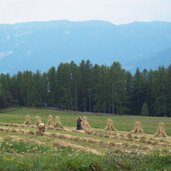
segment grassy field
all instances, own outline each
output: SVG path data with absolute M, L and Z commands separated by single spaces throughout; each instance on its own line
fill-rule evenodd
M 19 170 L 34 170 L 39 171 L 43 170 L 66 171 L 106 171 L 125 170 L 142 171 L 146 170 L 150 171 L 157 170 L 162 170 L 171 171 L 171 118 L 161 117 L 124 116 L 117 116 L 87 113 L 74 112 L 45 109 L 21 108 L 10 108 L 12 109 L 0 110 L 0 170 L 6 170 L 10 171 Z M 46 130 L 43 136 L 36 135 L 35 120 L 35 116 L 37 115 L 41 116 L 44 123 L 47 123 L 47 119 L 50 114 L 53 116 L 59 115 L 64 128 L 63 130 Z M 77 116 L 87 116 L 89 122 L 92 128 L 91 128 L 89 133 L 82 131 L 75 131 Z M 165 138 L 155 138 L 153 135 L 156 131 L 159 122 L 164 122 L 166 127 L 166 131 L 169 136 Z M 134 128 L 135 121 L 141 121 L 145 134 L 133 134 L 129 135 L 128 132 Z M 114 125 L 117 130 L 113 132 L 104 130 L 108 118 L 113 119 Z M 26 115 L 30 114 L 32 121 L 32 127 L 23 127 L 23 123 Z M 17 127 L 11 124 L 18 123 Z
M 0 112 L 0 122 L 18 123 L 22 124 L 24 121 L 26 115 L 29 114 L 32 118 L 33 123 L 35 122 L 35 118 L 36 114 L 41 116 L 44 123 L 48 122 L 47 121 L 48 115 L 52 115 L 53 116 L 57 115 L 60 116 L 62 124 L 65 126 L 71 127 L 75 127 L 76 125 L 76 120 L 78 116 L 87 116 L 90 124 L 93 128 L 101 128 L 101 129 L 105 128 L 106 124 L 106 120 L 109 118 L 113 119 L 114 125 L 118 131 L 131 131 L 134 127 L 135 121 L 140 121 L 144 130 L 144 132 L 152 134 L 154 134 L 158 126 L 159 122 L 164 122 L 165 124 L 167 134 L 171 136 L 171 118 L 165 117 L 154 117 L 134 116 L 119 116 L 107 115 L 97 114 L 82 112 L 73 112 L 63 111 L 44 109 L 38 109 L 24 108 L 20 108 L 18 109 L 9 109 L 1 111 Z

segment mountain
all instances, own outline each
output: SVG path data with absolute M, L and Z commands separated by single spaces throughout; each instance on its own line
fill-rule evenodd
M 72 22 L 63 20 L 61 21 L 35 22 L 12 24 L 0 24 L 0 72 L 8 72 L 12 74 L 16 73 L 17 71 L 30 70 L 35 71 L 38 69 L 41 71 L 46 71 L 52 66 L 57 66 L 62 62 L 69 62 L 73 60 L 78 63 L 83 59 L 85 60 L 89 59 L 93 63 L 111 65 L 113 61 L 119 61 L 123 67 L 131 71 L 135 71 L 138 66 L 141 69 L 147 68 L 148 69 L 156 69 L 159 65 L 168 66 L 171 62 L 171 23 L 167 22 L 136 22 L 128 24 L 116 25 L 103 21 L 92 21 Z

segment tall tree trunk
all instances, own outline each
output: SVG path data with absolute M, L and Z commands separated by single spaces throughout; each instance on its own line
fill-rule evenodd
M 114 114 L 114 101 L 112 104 L 112 114 Z
M 91 112 L 91 98 L 89 94 L 89 112 Z
M 77 87 L 75 87 L 75 99 L 76 111 L 78 111 L 78 100 L 77 91 Z

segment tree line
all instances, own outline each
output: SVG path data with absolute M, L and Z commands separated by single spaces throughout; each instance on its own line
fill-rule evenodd
M 67 110 L 79 111 L 98 112 L 116 114 L 146 115 L 155 116 L 171 116 L 171 64 L 168 68 L 160 67 L 156 70 L 147 71 L 147 70 L 140 71 L 138 68 L 134 74 L 132 74 L 121 67 L 120 62 L 115 62 L 110 66 L 93 64 L 88 60 L 86 61 L 82 61 L 79 65 L 73 62 L 69 63 L 61 63 L 57 68 L 53 67 L 46 72 L 42 73 L 38 71 L 34 73 L 30 71 L 19 72 L 12 76 L 8 74 L 0 74 L 0 108 L 12 106 L 21 106 L 44 107 L 61 107 Z

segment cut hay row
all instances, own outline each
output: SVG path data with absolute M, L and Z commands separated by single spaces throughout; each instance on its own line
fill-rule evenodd
M 18 127 L 25 128 L 23 127 L 28 128 L 36 128 L 36 126 L 34 125 L 27 125 L 23 124 L 11 123 L 6 123 L 0 122 L 0 126 L 7 126 L 12 127 L 16 127 L 20 128 Z
M 54 144 L 54 146 L 61 148 L 69 148 L 77 150 L 86 152 L 91 153 L 98 155 L 103 155 L 103 154 L 94 149 L 86 147 L 80 146 L 82 145 L 77 145 L 72 143 L 66 142 L 59 140 L 55 140 L 53 144 Z
M 78 142 L 89 143 L 95 144 L 107 147 L 107 146 L 114 147 L 120 145 L 115 142 L 106 141 L 100 140 L 93 138 L 79 137 L 66 134 L 54 133 L 45 132 L 43 135 L 46 136 L 56 138 L 69 140 Z M 11 128 L 0 128 L 0 131 L 9 132 L 15 132 L 21 134 L 26 134 L 35 135 L 36 133 L 36 132 L 28 130 L 17 129 Z
M 91 134 L 96 136 L 108 138 L 119 140 L 132 141 L 138 141 L 143 143 L 152 144 L 156 145 L 160 143 L 161 139 L 158 143 L 158 140 L 151 140 L 145 137 L 147 136 L 143 135 L 141 136 L 143 137 L 139 137 L 138 134 L 132 132 L 132 131 L 126 135 L 119 134 L 118 132 L 114 131 L 109 131 L 93 129 L 89 129 L 85 130 L 85 131 L 87 134 Z M 11 126 L 21 128 L 23 127 L 36 128 L 36 126 L 28 126 L 20 124 L 12 123 L 0 123 L 0 125 L 9 126 Z M 169 143 L 167 141 L 163 139 L 164 144 L 165 143 Z M 160 127 L 157 129 L 161 132 L 162 132 L 164 131 L 159 129 Z M 11 128 L 11 131 L 16 132 L 14 131 L 16 130 Z M 35 134 L 31 131 L 29 131 L 30 134 Z M 69 129 L 65 129 L 65 130 L 71 132 L 71 130 L 69 131 Z M 162 124 L 161 124 L 162 126 L 164 125 Z M 75 132 L 74 129 L 73 131 Z M 84 131 L 80 131 L 83 132 L 84 132 Z M 78 132 L 77 130 L 76 132 Z M 157 139 L 157 136 L 156 137 Z
M 85 137 L 83 138 L 79 137 L 66 134 L 54 133 L 50 133 L 46 132 L 42 135 L 55 138 L 64 139 L 75 141 L 82 142 L 92 143 L 99 144 L 103 144 L 107 145 L 106 144 L 104 141 L 91 138 L 85 138 Z M 25 134 L 36 135 L 36 132 L 28 130 L 17 129 L 11 128 L 0 128 L 0 131 L 5 132 L 15 132 L 21 134 Z
M 158 136 L 162 138 L 162 139 L 157 139 L 158 135 L 157 137 L 156 135 L 154 140 L 153 137 L 147 138 L 144 134 L 141 136 L 140 136 L 133 131 L 129 132 L 127 135 L 119 134 L 118 132 L 114 131 L 99 130 L 95 129 L 87 129 L 85 131 L 87 134 L 91 134 L 99 137 L 103 137 L 117 140 L 132 141 L 136 141 L 142 143 L 154 145 L 159 145 L 168 146 L 169 144 L 169 142 L 165 139 L 163 139 L 162 136 Z M 27 125 L 12 123 L 2 123 L 1 121 L 0 125 L 9 126 L 17 127 L 20 128 L 24 127 L 33 128 L 38 128 L 35 126 L 31 125 Z M 164 126 L 163 122 L 161 125 L 161 122 L 158 129 L 159 135 L 164 133 L 163 126 L 164 128 Z M 64 129 L 65 131 L 69 131 L 69 132 L 73 131 L 76 132 L 80 132 L 80 131 L 72 130 L 68 129 Z M 32 131 L 28 131 L 28 133 L 33 135 L 35 133 Z M 11 130 L 11 132 L 16 132 L 16 130 L 12 128 L 10 128 Z M 136 123 L 135 130 L 137 129 L 137 125 L 140 125 Z M 23 133 L 22 132 L 21 129 L 19 132 Z M 85 132 L 83 130 L 82 129 L 81 132 Z M 25 131 L 25 134 L 27 134 L 27 131 Z M 43 134 L 43 133 L 44 132 L 40 133 Z M 38 131 L 37 134 L 39 133 Z M 166 137 L 165 135 L 164 137 Z M 96 141 L 95 143 L 97 143 Z
M 114 138 L 118 139 L 119 138 L 117 132 L 111 131 L 102 130 L 92 129 L 89 129 L 85 130 L 86 135 L 87 134 L 90 134 L 101 137 L 108 138 Z
M 35 133 L 35 132 L 30 130 L 26 130 L 11 128 L 2 128 L 1 126 L 0 131 L 3 132 L 12 132 L 21 134 L 30 135 L 34 135 Z
M 13 136 L 7 136 L 1 139 L 4 141 L 18 142 L 22 142 L 27 143 L 41 145 L 46 145 L 44 142 L 37 140 L 25 138 L 22 138 L 17 136 L 11 135 Z
M 98 155 L 103 155 L 103 154 L 94 149 L 86 147 L 80 146 L 82 145 L 78 145 L 71 143 L 66 142 L 59 140 L 55 140 L 53 143 L 54 146 L 60 148 L 70 148 L 75 150 L 82 151 L 95 154 Z M 47 145 L 44 142 L 36 140 L 23 138 L 16 136 L 8 136 L 4 138 L 0 137 L 0 141 L 2 142 L 4 141 L 17 142 L 21 142 L 34 144 L 39 145 Z
M 4 123 L 0 122 L 0 126 L 11 127 L 24 128 L 37 128 L 37 125 L 28 125 L 13 123 Z M 64 129 L 60 129 L 59 127 L 59 129 L 56 127 L 47 127 L 47 129 L 52 130 L 65 130 L 65 129 L 64 127 Z M 66 129 L 66 131 L 68 131 L 68 129 Z
M 87 120 L 87 117 L 83 116 L 81 126 L 85 133 L 107 138 L 117 138 L 117 132 L 113 125 L 113 121 L 112 119 L 108 119 L 107 121 L 106 128 L 103 130 L 99 130 L 91 128 Z M 35 118 L 36 120 L 36 125 L 31 125 L 31 119 L 30 115 L 26 115 L 26 117 L 24 123 L 25 124 L 8 123 L 4 123 L 0 122 L 0 126 L 4 126 L 19 127 L 23 128 L 21 127 L 35 128 L 37 127 L 39 123 L 43 123 L 41 117 L 37 115 Z M 63 127 L 60 121 L 59 115 L 55 117 L 55 121 L 53 121 L 53 118 L 51 114 L 50 116 L 49 114 L 48 119 L 46 126 L 46 129 L 55 130 L 63 130 L 71 132 L 69 129 Z M 167 135 L 165 131 L 165 126 L 163 122 L 160 122 L 156 132 L 154 135 L 156 137 L 167 137 Z M 128 134 L 128 138 L 130 133 L 143 134 L 144 132 L 141 125 L 141 122 L 137 121 L 136 123 L 135 121 L 135 126 L 133 130 Z M 75 130 L 71 130 L 74 132 L 75 132 Z
M 118 139 L 124 140 L 133 141 L 133 137 L 132 136 L 128 134 L 128 136 L 122 135 L 121 136 L 118 132 L 114 131 L 100 130 L 94 129 L 78 130 L 80 131 L 76 130 L 72 130 L 67 128 L 62 129 L 68 132 L 76 132 L 89 134 L 94 135 L 100 137 L 108 138 L 113 139 L 120 140 Z M 2 123 L 1 121 L 0 126 L 16 127 L 19 128 L 37 128 L 37 126 L 33 125 L 15 124 L 17 123 Z M 57 130 L 56 128 L 53 129 Z M 38 120 L 40 119 L 39 117 Z M 52 131 L 52 128 L 51 129 Z M 14 129 L 13 130 L 14 132 Z
M 66 134 L 53 133 L 49 133 L 47 132 L 42 135 L 46 136 L 56 138 L 69 140 L 79 142 L 95 144 L 101 146 L 101 147 L 110 148 L 110 150 L 111 150 L 115 151 L 119 149 L 121 151 L 127 150 L 128 151 L 142 150 L 142 154 L 144 149 L 145 150 L 149 153 L 154 150 L 155 150 L 159 149 L 155 146 L 153 146 L 157 144 L 149 143 L 147 140 L 148 145 L 147 147 L 147 144 L 143 145 L 139 145 L 131 143 L 125 143 L 127 142 L 120 143 L 108 141 L 99 140 L 92 138 L 78 137 Z M 29 134 L 33 135 L 36 133 L 32 131 L 18 129 L 10 128 L 0 128 L 0 131 L 11 132 L 15 132 L 21 134 Z M 166 145 L 165 143 L 159 143 L 156 145 L 162 145 L 164 147 L 171 147 L 171 144 Z
M 105 141 L 100 140 L 92 138 L 81 137 L 65 134 L 55 133 L 51 133 L 45 132 L 44 135 L 47 136 L 55 138 L 63 139 L 79 142 L 86 143 L 90 143 L 99 145 L 103 145 L 106 146 L 107 144 L 107 142 Z M 111 143 L 110 145 L 115 145 Z

